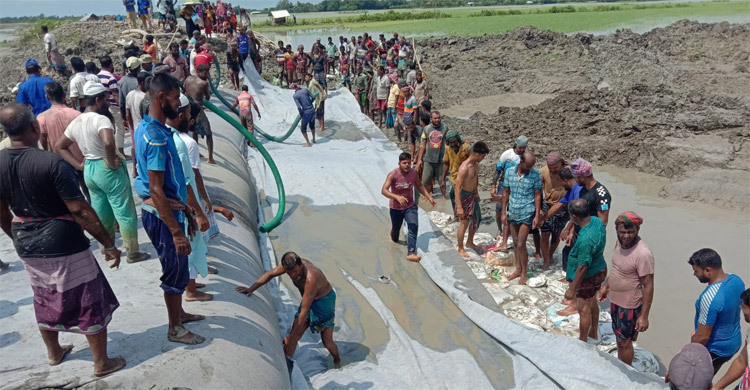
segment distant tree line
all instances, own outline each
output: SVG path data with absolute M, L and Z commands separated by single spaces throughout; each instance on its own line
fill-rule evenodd
M 265 12 L 272 10 L 287 10 L 292 13 L 318 12 L 339 11 L 374 10 L 393 9 L 420 8 L 459 7 L 468 6 L 470 2 L 475 6 L 488 6 L 503 5 L 524 4 L 529 0 L 324 0 L 317 4 L 306 2 L 286 0 L 279 0 L 276 6 L 272 8 L 263 10 Z M 587 0 L 533 0 L 534 3 L 540 3 L 587 2 Z M 618 0 L 600 0 L 598 1 L 614 2 Z
M 81 17 L 67 16 L 48 16 L 42 13 L 36 16 L 7 17 L 0 17 L 0 23 L 32 23 L 37 22 L 43 20 L 57 20 L 61 21 L 75 19 L 79 18 Z

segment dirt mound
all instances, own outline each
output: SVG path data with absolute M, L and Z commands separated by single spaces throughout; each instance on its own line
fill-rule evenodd
M 115 62 L 115 72 L 122 73 L 120 65 L 124 51 L 123 43 L 142 47 L 143 34 L 135 32 L 124 33 L 128 28 L 126 21 L 116 21 L 106 16 L 101 19 L 69 23 L 52 30 L 56 37 L 58 46 L 68 62 L 71 56 L 81 57 L 85 62 L 92 61 L 98 64 L 98 58 L 108 54 Z M 0 48 L 0 61 L 7 65 L 0 70 L 0 78 L 5 88 L 0 88 L 0 104 L 15 101 L 15 94 L 11 89 L 26 79 L 24 64 L 27 58 L 36 58 L 43 66 L 43 76 L 52 77 L 67 89 L 68 85 L 68 77 L 59 75 L 46 66 L 46 57 L 41 37 L 30 45 L 17 41 L 12 47 Z M 215 33 L 215 37 L 208 40 L 222 66 L 222 84 L 231 85 L 226 66 L 226 55 L 227 45 L 223 37 Z M 183 39 L 188 39 L 183 28 L 175 34 L 158 30 L 153 34 L 162 54 L 167 56 L 169 42 L 179 42 Z M 269 40 L 259 36 L 263 46 L 260 52 L 265 54 L 273 50 L 272 45 Z
M 502 35 L 467 38 L 431 38 L 419 42 L 423 68 L 431 84 L 434 109 L 444 109 L 465 99 L 514 93 L 556 94 L 538 105 L 522 108 L 499 107 L 496 114 L 476 113 L 467 120 L 448 118 L 444 121 L 470 141 L 485 140 L 492 151 L 488 159 L 495 162 L 520 133 L 529 136 L 538 157 L 557 149 L 567 157 L 581 156 L 593 162 L 622 166 L 683 181 L 662 191 L 666 196 L 716 202 L 731 208 L 749 209 L 747 190 L 750 186 L 750 95 L 750 75 L 746 72 L 750 49 L 745 43 L 750 39 L 750 25 L 710 24 L 682 21 L 641 35 L 624 29 L 606 37 L 583 34 L 568 35 L 526 27 L 517 28 Z M 725 195 L 700 190 L 700 186 L 723 185 L 718 177 L 690 174 L 701 169 L 732 170 L 730 177 L 735 189 Z M 489 185 L 493 170 L 485 169 L 481 180 Z

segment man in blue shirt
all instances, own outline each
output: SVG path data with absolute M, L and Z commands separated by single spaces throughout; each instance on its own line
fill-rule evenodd
M 694 322 L 695 330 L 692 335 L 690 342 L 704 344 L 709 351 L 713 362 L 714 374 L 738 351 L 742 344 L 742 340 L 740 324 L 740 295 L 745 289 L 743 281 L 737 276 L 733 274 L 727 274 L 723 271 L 721 258 L 717 252 L 707 247 L 694 253 L 687 262 L 692 266 L 694 275 L 702 283 L 709 283 L 695 303 L 696 312 Z
M 152 29 L 151 19 L 149 11 L 149 8 L 151 5 L 149 0 L 138 0 L 138 13 L 142 23 L 144 30 L 151 31 Z
M 139 197 L 143 198 L 142 215 L 143 226 L 158 253 L 162 268 L 161 286 L 163 290 L 169 318 L 168 340 L 188 344 L 198 344 L 204 342 L 204 338 L 187 330 L 182 326 L 183 322 L 202 320 L 204 316 L 185 313 L 182 308 L 182 295 L 189 281 L 188 256 L 191 252 L 191 246 L 187 235 L 195 232 L 194 211 L 186 205 L 187 199 L 187 188 L 186 181 L 171 132 L 165 125 L 167 118 L 174 119 L 179 116 L 180 96 L 179 81 L 170 74 L 158 74 L 153 77 L 149 91 L 152 98 L 148 115 L 144 117 L 134 134 L 138 175 L 134 182 L 134 187 Z
M 55 82 L 52 78 L 40 76 L 40 67 L 37 61 L 33 59 L 28 59 L 25 64 L 26 72 L 29 76 L 27 80 L 20 84 L 17 94 L 16 102 L 31 106 L 33 113 L 35 117 L 51 107 L 51 103 L 47 98 L 44 88 L 48 83 Z
M 247 33 L 247 26 L 242 26 L 239 33 L 236 37 L 237 39 L 238 48 L 240 55 L 240 66 L 244 73 L 245 72 L 244 63 L 249 54 L 250 48 L 250 38 Z
M 541 194 L 542 184 L 540 172 L 534 168 L 535 162 L 535 155 L 528 150 L 521 155 L 519 164 L 506 169 L 502 185 L 503 189 L 501 220 L 504 225 L 510 225 L 511 234 L 513 238 L 516 269 L 507 279 L 511 280 L 520 277 L 519 284 L 524 286 L 527 282 L 528 252 L 526 246 L 527 237 L 531 230 L 537 228 L 542 222 Z
M 315 109 L 312 103 L 314 98 L 307 88 L 301 87 L 293 82 L 292 87 L 295 91 L 293 98 L 297 107 L 302 124 L 301 131 L 305 139 L 306 143 L 304 147 L 311 147 L 307 134 L 308 124 L 312 134 L 312 143 L 315 143 L 315 129 L 314 125 L 315 113 Z
M 128 20 L 128 24 L 130 29 L 134 29 L 137 27 L 136 23 L 135 4 L 135 0 L 123 0 L 123 4 L 125 7 Z

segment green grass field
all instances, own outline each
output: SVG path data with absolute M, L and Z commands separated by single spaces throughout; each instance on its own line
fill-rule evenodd
M 302 26 L 257 27 L 257 31 L 284 31 L 311 28 L 330 28 L 357 31 L 394 31 L 407 34 L 461 36 L 475 36 L 485 34 L 497 34 L 525 25 L 532 25 L 538 28 L 566 33 L 580 31 L 597 31 L 637 24 L 646 24 L 666 19 L 729 17 L 734 21 L 750 23 L 750 1 L 726 2 L 716 1 L 703 3 L 657 4 L 648 5 L 616 3 L 618 10 L 602 12 L 593 12 L 594 6 L 574 6 L 577 12 L 549 13 L 544 7 L 519 9 L 520 15 L 470 16 L 480 11 L 473 8 L 454 9 L 449 12 L 439 10 L 451 14 L 451 18 L 357 23 L 324 23 Z

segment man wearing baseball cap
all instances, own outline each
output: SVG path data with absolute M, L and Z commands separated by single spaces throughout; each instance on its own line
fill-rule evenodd
M 27 80 L 20 84 L 17 94 L 16 102 L 26 105 L 31 106 L 33 113 L 35 117 L 51 107 L 50 101 L 46 98 L 46 94 L 44 88 L 47 83 L 55 82 L 52 78 L 46 77 L 40 77 L 41 69 L 38 63 L 35 59 L 30 58 L 26 61 L 25 66 L 26 72 L 29 76 Z
M 75 167 L 84 171 L 84 179 L 89 190 L 92 205 L 107 232 L 113 238 L 115 234 L 115 220 L 118 224 L 127 255 L 127 263 L 133 263 L 149 259 L 150 255 L 139 251 L 137 231 L 137 216 L 133 196 L 124 158 L 117 151 L 114 136 L 111 114 L 109 110 L 109 90 L 97 80 L 85 82 L 83 90 L 86 107 L 85 111 L 70 123 L 62 136 L 54 146 L 54 150 Z M 75 141 L 85 158 L 83 166 L 69 150 Z
M 153 57 L 149 54 L 143 54 L 138 58 L 141 64 L 141 70 L 142 72 L 146 72 L 150 74 L 152 74 L 153 66 Z
M 712 385 L 712 379 L 714 374 L 714 370 L 709 352 L 704 345 L 697 343 L 692 343 L 685 346 L 674 356 L 670 362 L 666 376 L 666 381 L 672 390 L 695 390 L 710 389 Z

